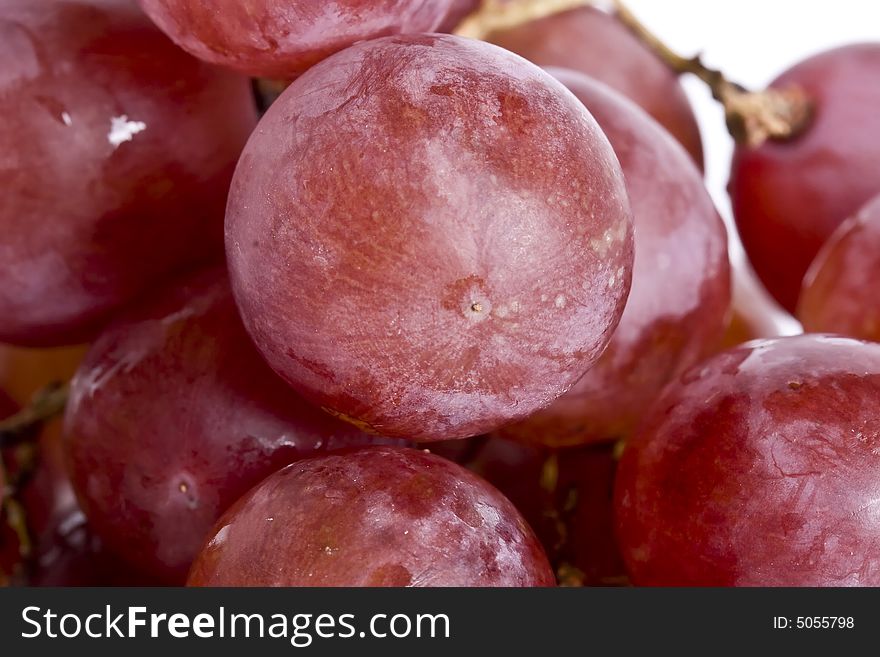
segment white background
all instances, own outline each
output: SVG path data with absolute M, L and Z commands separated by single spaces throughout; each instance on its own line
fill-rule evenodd
M 722 69 L 730 79 L 753 89 L 762 88 L 786 68 L 808 56 L 836 46 L 863 41 L 880 41 L 880 0 L 656 0 L 629 0 L 628 5 L 641 20 L 679 53 L 688 56 L 701 52 L 708 66 Z M 692 78 L 685 78 L 684 83 L 698 115 L 704 142 L 707 183 L 723 217 L 730 222 L 730 205 L 725 189 L 728 179 L 732 142 L 725 129 L 723 111 L 711 97 L 703 84 Z M 741 259 L 741 246 L 733 240 L 732 253 L 736 260 Z M 865 85 L 880 84 L 878 80 L 865 80 Z

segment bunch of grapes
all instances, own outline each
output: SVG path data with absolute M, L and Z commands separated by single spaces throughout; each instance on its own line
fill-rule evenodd
M 615 9 L 540 0 L 247 0 L 217 9 L 195 0 L 0 0 L 0 342 L 0 585 L 362 586 L 880 585 L 880 344 L 880 298 L 871 284 L 880 271 L 880 95 L 880 43 L 846 46 L 803 61 L 763 91 L 748 92 L 695 59 L 675 56 L 618 1 Z M 723 104 L 737 145 L 729 188 L 739 232 L 760 284 L 730 266 L 727 230 L 705 186 L 700 132 L 678 76 L 696 73 Z M 784 317 L 762 298 L 761 283 L 811 333 L 782 338 Z

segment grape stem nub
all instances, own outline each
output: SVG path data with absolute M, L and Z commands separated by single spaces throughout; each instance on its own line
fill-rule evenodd
M 779 89 L 768 88 L 762 91 L 750 91 L 726 78 L 721 71 L 706 66 L 699 55 L 690 58 L 681 56 L 670 48 L 641 22 L 622 0 L 613 0 L 616 17 L 643 43 L 678 74 L 692 74 L 705 83 L 714 97 L 724 108 L 729 132 L 738 143 L 753 147 L 759 146 L 769 139 L 782 140 L 795 138 L 806 129 L 812 116 L 813 109 L 811 101 L 803 90 L 798 87 Z

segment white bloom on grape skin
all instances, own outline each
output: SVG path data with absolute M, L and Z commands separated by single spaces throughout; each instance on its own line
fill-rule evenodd
M 114 148 L 118 148 L 121 144 L 131 141 L 135 135 L 146 130 L 147 126 L 146 123 L 139 121 L 131 121 L 127 115 L 124 114 L 120 116 L 111 118 L 111 129 L 107 137 L 109 142 Z

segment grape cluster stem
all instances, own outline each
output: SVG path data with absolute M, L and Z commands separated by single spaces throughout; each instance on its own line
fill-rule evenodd
M 677 74 L 692 74 L 705 83 L 714 97 L 724 108 L 729 132 L 738 143 L 753 147 L 759 146 L 769 139 L 782 140 L 795 138 L 805 130 L 809 124 L 813 109 L 811 101 L 803 90 L 795 86 L 778 89 L 770 88 L 760 91 L 750 91 L 740 85 L 729 80 L 721 71 L 705 65 L 700 56 L 684 57 L 674 51 L 638 19 L 623 0 L 614 0 L 613 4 L 617 18 L 644 44 L 649 48 Z
M 464 20 L 454 32 L 460 36 L 483 39 L 495 31 L 508 30 L 538 19 L 585 6 L 610 6 L 612 13 L 645 45 L 678 75 L 692 74 L 706 84 L 713 96 L 724 108 L 728 130 L 737 143 L 754 148 L 769 140 L 786 140 L 796 138 L 809 126 L 814 110 L 811 100 L 801 88 L 794 86 L 786 88 L 751 91 L 728 79 L 722 71 L 706 66 L 700 55 L 685 57 L 674 51 L 636 17 L 623 0 L 611 0 L 604 2 L 597 0 L 484 0 L 478 9 Z
M 470 38 L 483 40 L 493 32 L 511 29 L 535 20 L 590 4 L 590 0 L 484 0 L 479 8 L 473 13 L 465 18 L 455 31 L 456 35 Z
M 31 440 L 35 430 L 40 424 L 61 414 L 65 408 L 69 395 L 69 383 L 54 383 L 43 389 L 35 395 L 31 403 L 15 414 L 0 422 L 0 448 L 6 448 Z

